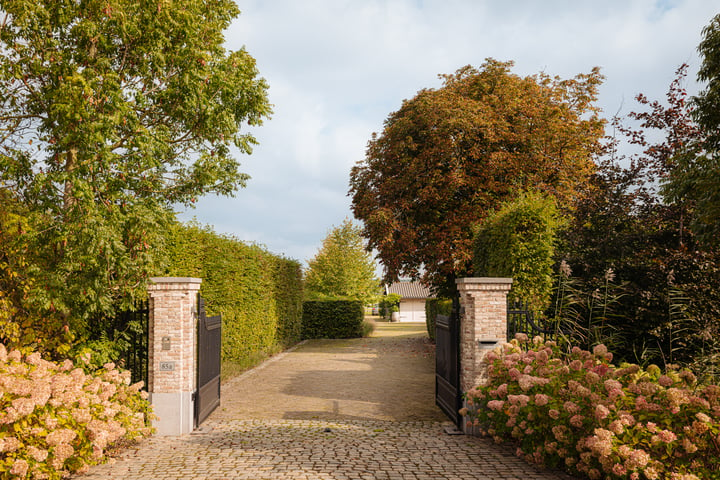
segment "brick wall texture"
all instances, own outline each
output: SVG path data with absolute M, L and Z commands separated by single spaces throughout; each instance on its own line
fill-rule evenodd
M 487 380 L 487 369 L 483 362 L 484 355 L 492 350 L 497 343 L 501 343 L 506 340 L 507 324 L 507 305 L 506 300 L 507 294 L 512 284 L 512 279 L 504 278 L 465 278 L 456 280 L 459 292 L 461 305 L 460 334 L 460 388 L 464 393 Z
M 196 391 L 196 327 L 197 296 L 200 286 L 200 278 L 153 278 L 148 288 L 149 300 L 149 362 L 148 391 L 152 393 L 169 393 L 192 392 Z

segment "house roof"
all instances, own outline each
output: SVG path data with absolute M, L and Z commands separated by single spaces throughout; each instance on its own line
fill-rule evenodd
M 424 299 L 433 297 L 428 287 L 423 285 L 419 282 L 413 281 L 399 281 L 386 286 L 386 294 L 394 293 L 399 295 L 403 298 L 412 299 Z

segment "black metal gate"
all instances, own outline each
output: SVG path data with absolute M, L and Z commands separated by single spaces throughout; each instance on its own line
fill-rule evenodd
M 221 316 L 206 317 L 204 301 L 198 294 L 198 331 L 197 380 L 198 389 L 195 396 L 195 427 L 199 426 L 220 404 L 220 377 L 221 355 Z
M 455 424 L 459 426 L 461 418 L 458 412 L 461 406 L 459 347 L 459 299 L 456 295 L 453 299 L 453 307 L 450 315 L 437 315 L 436 322 L 436 403 Z

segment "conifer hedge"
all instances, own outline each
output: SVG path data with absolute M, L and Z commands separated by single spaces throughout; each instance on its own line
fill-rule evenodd
M 520 192 L 517 198 L 503 203 L 498 210 L 485 219 L 476 229 L 474 241 L 474 256 L 473 261 L 474 277 L 513 277 L 511 296 L 525 301 L 536 311 L 542 311 L 549 305 L 554 277 L 552 269 L 557 235 L 564 223 L 553 198 L 536 191 Z
M 273 254 L 260 246 L 247 244 L 231 236 L 217 234 L 208 226 L 202 226 L 195 222 L 176 224 L 167 234 L 165 275 L 202 278 L 201 291 L 209 315 L 222 315 L 223 325 L 222 355 L 223 363 L 228 361 L 246 365 L 269 354 L 298 342 L 301 336 L 302 304 L 303 297 L 301 267 L 297 261 Z

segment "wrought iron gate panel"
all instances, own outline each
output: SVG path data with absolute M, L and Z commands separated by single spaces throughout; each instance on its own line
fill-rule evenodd
M 221 355 L 221 339 L 222 325 L 221 316 L 206 317 L 204 300 L 198 295 L 198 332 L 197 377 L 197 391 L 195 397 L 195 427 L 199 426 L 220 404 L 220 377 Z
M 455 424 L 459 425 L 461 418 L 458 412 L 461 406 L 459 355 L 459 300 L 456 296 L 453 300 L 453 307 L 450 315 L 437 315 L 436 322 L 436 403 Z

